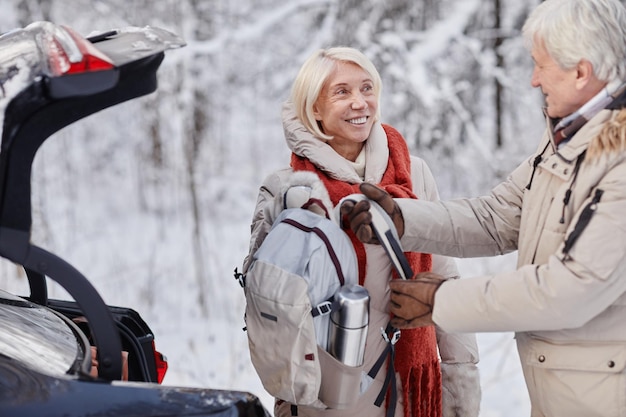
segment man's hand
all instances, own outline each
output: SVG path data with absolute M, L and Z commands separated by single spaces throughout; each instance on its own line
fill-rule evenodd
M 391 280 L 390 285 L 391 292 L 390 299 L 390 312 L 396 316 L 391 319 L 391 325 L 399 329 L 415 328 L 433 325 L 432 314 L 434 303 L 434 299 L 436 291 L 445 280 L 442 276 L 431 272 L 423 272 L 416 275 L 414 279 L 410 280 Z
M 379 243 L 373 230 L 372 225 L 372 217 L 369 211 L 370 207 L 370 203 L 366 200 L 362 200 L 358 202 L 347 200 L 340 207 L 342 218 L 347 219 L 350 227 L 360 241 L 364 243 L 371 243 L 375 244 Z M 390 217 L 395 227 L 399 237 L 402 237 L 404 230 L 404 221 L 399 207 L 394 200 L 391 195 L 381 188 L 369 183 L 362 183 L 359 190 L 368 198 L 379 204 Z

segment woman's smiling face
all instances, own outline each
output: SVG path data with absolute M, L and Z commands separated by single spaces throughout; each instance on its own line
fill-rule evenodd
M 369 74 L 356 64 L 338 61 L 336 67 L 327 80 L 314 106 L 314 116 L 320 122 L 324 133 L 335 137 L 327 143 L 336 151 L 347 159 L 354 161 L 358 155 L 365 141 L 369 137 L 377 111 L 378 101 L 373 82 Z

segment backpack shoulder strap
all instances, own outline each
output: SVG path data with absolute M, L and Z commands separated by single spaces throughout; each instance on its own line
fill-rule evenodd
M 323 241 L 335 268 L 337 273 L 337 276 L 342 286 L 345 284 L 345 280 L 341 266 L 338 258 L 328 238 L 324 232 L 320 228 L 307 226 L 293 219 L 289 218 L 285 218 L 281 222 L 288 224 L 301 230 L 306 232 L 310 232 L 314 233 Z

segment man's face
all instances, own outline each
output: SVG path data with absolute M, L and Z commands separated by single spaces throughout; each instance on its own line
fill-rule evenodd
M 534 43 L 531 53 L 534 63 L 534 68 L 531 80 L 531 86 L 540 88 L 545 97 L 545 102 L 547 109 L 548 115 L 553 118 L 562 118 L 574 112 L 588 100 L 581 96 L 581 91 L 577 88 L 578 68 L 567 70 L 562 69 L 548 53 L 545 48 L 543 41 L 539 41 Z

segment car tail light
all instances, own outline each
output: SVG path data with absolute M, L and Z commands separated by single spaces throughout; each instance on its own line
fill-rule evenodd
M 61 27 L 56 27 L 54 31 L 46 36 L 45 44 L 48 60 L 49 68 L 53 76 L 56 76 L 112 69 L 114 66 L 112 60 L 101 52 L 90 42 L 68 27 L 63 26 Z
M 153 340 L 152 346 L 155 357 L 156 368 L 157 376 L 157 383 L 161 384 L 164 378 L 168 368 L 167 358 L 162 354 L 156 350 L 155 344 Z

